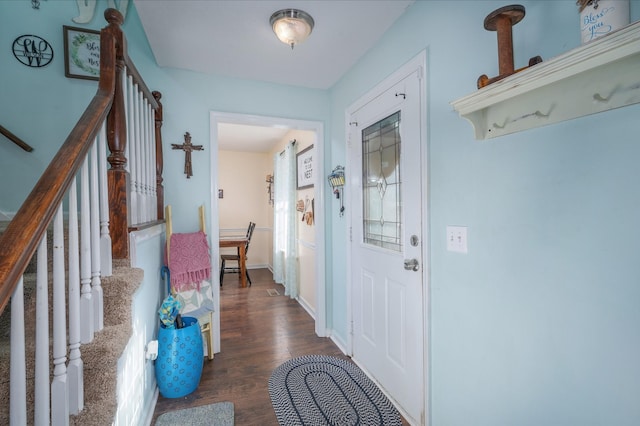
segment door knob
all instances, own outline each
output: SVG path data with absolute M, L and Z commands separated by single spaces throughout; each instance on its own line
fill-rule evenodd
M 418 271 L 419 267 L 419 263 L 417 259 L 413 258 L 415 259 L 405 259 L 404 262 L 404 269 L 408 270 L 417 271 Z

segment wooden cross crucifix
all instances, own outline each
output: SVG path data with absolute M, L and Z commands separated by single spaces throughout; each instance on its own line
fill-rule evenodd
M 192 151 L 199 151 L 204 150 L 202 145 L 191 145 L 191 137 L 189 132 L 186 132 L 184 136 L 185 141 L 184 144 L 172 144 L 172 149 L 176 150 L 179 149 L 185 151 L 185 161 L 184 172 L 187 176 L 187 178 L 193 177 L 191 154 Z

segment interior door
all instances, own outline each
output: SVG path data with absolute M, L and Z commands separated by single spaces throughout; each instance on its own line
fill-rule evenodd
M 420 99 L 420 78 L 417 70 L 374 97 L 351 115 L 351 126 L 349 142 L 350 163 L 351 225 L 351 269 L 353 337 L 353 359 L 378 382 L 414 423 L 422 422 L 425 380 L 424 376 L 423 273 L 422 208 L 426 204 L 422 201 Z

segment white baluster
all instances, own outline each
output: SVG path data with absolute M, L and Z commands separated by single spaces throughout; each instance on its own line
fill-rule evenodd
M 131 86 L 133 81 L 131 76 L 127 76 L 126 66 L 122 74 L 122 79 L 121 83 L 123 87 L 123 91 L 124 105 L 126 124 L 127 140 L 125 146 L 124 154 L 127 161 L 125 168 L 130 174 L 131 172 L 130 166 L 131 167 L 129 159 L 131 158 L 130 153 L 130 142 L 132 138 L 131 125 L 132 120 L 131 115 L 131 111 L 132 107 L 131 102 Z
M 157 220 L 157 198 L 156 165 L 157 156 L 156 153 L 156 146 L 155 123 L 155 114 L 154 110 L 150 106 L 150 112 L 149 123 L 151 139 L 150 141 L 151 151 L 151 161 L 150 176 L 152 188 L 152 197 L 150 209 L 151 215 L 151 220 Z
M 141 213 L 143 222 L 148 222 L 150 219 L 149 213 L 150 195 L 149 177 L 148 173 L 149 169 L 149 157 L 150 153 L 149 148 L 148 110 L 149 104 L 146 98 L 143 98 L 143 101 L 141 113 L 141 124 L 143 136 L 141 140 L 143 154 L 141 159 L 142 165 L 143 195 L 143 207 Z
M 145 111 L 144 107 L 145 101 L 142 91 L 139 94 L 139 106 L 138 104 L 139 112 L 139 136 L 140 134 L 139 145 L 140 149 L 139 154 L 139 164 L 140 188 L 139 186 L 140 194 L 140 201 L 138 217 L 140 222 L 143 223 L 146 221 L 146 165 L 146 130 L 144 116 L 145 118 Z
M 129 147 L 129 155 L 127 159 L 129 167 L 130 181 L 129 199 L 130 203 L 128 211 L 128 224 L 136 224 L 137 199 L 136 192 L 137 184 L 135 175 L 136 169 L 135 161 L 136 155 L 135 134 L 135 91 L 136 89 L 132 79 L 129 80 L 128 103 L 129 104 L 128 115 L 129 119 L 127 121 L 128 126 L 127 130 L 128 134 L 127 146 Z
M 54 372 L 51 387 L 51 425 L 69 425 L 69 406 L 66 363 L 67 359 L 66 293 L 65 271 L 64 235 L 63 212 L 61 203 L 54 219 L 53 251 L 53 357 Z
M 134 85 L 132 76 L 127 76 L 124 83 L 125 87 L 125 104 L 127 128 L 126 154 L 127 156 L 127 170 L 129 173 L 129 187 L 128 191 L 129 207 L 127 210 L 127 220 L 130 225 L 134 222 L 136 206 L 135 189 L 136 184 L 134 175 L 135 165 L 133 161 L 135 157 L 135 147 L 133 144 L 135 137 L 135 119 L 134 96 Z
M 80 213 L 80 272 L 81 294 L 80 306 L 81 326 L 81 342 L 84 344 L 90 343 L 93 339 L 94 335 L 94 324 L 93 303 L 91 289 L 91 264 L 90 221 L 89 179 L 88 164 L 88 159 L 85 160 L 81 169 L 80 178 L 81 182 L 80 189 L 81 194 Z
M 22 426 L 27 424 L 26 397 L 26 371 L 24 309 L 24 290 L 23 279 L 21 276 L 11 299 L 11 312 L 10 355 L 10 426 Z
M 50 417 L 49 368 L 49 311 L 48 288 L 48 269 L 47 238 L 46 233 L 40 243 L 37 252 L 36 293 L 35 358 L 35 372 L 34 419 L 36 425 L 48 425 Z
M 103 315 L 103 290 L 101 286 L 100 240 L 99 207 L 99 180 L 98 176 L 99 170 L 97 150 L 99 146 L 96 140 L 90 150 L 90 157 L 91 161 L 90 174 L 91 188 L 90 193 L 91 255 L 91 277 L 92 297 L 94 305 L 94 330 L 98 331 L 102 330 L 104 326 Z
M 101 270 L 102 276 L 112 276 L 112 243 L 110 235 L 109 224 L 108 184 L 107 183 L 107 153 L 106 130 L 106 123 L 103 123 L 98 139 L 100 187 L 99 191 L 100 199 L 100 242 L 101 264 Z
M 80 277 L 79 254 L 77 187 L 76 177 L 74 178 L 69 190 L 68 227 L 68 267 L 69 273 L 68 288 L 69 322 L 69 360 L 68 369 L 69 391 L 69 412 L 74 415 L 79 413 L 84 408 L 83 363 L 80 350 Z
M 137 83 L 135 86 L 135 121 L 134 125 L 135 131 L 135 137 L 133 143 L 135 147 L 135 155 L 132 159 L 134 166 L 134 172 L 136 184 L 135 189 L 135 197 L 131 197 L 136 199 L 136 209 L 133 213 L 132 217 L 135 218 L 135 223 L 137 224 L 142 222 L 141 212 L 143 204 L 142 193 L 142 175 L 141 177 L 142 167 L 141 160 L 143 155 L 142 148 L 141 109 L 141 92 Z

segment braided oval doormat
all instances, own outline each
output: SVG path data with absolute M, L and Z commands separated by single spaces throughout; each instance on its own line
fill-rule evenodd
M 273 407 L 280 425 L 302 425 L 306 426 L 317 425 L 402 425 L 400 414 L 378 387 L 352 362 L 329 356 L 319 355 L 310 355 L 291 359 L 275 369 L 269 380 L 269 391 Z

